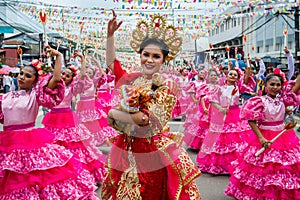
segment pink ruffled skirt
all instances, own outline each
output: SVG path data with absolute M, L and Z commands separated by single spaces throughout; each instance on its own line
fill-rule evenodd
M 43 128 L 38 128 L 29 130 L 5 131 L 0 133 L 0 199 L 86 199 L 97 199 L 94 192 L 96 188 L 94 184 L 94 178 L 87 171 L 83 169 L 81 163 L 73 157 L 72 153 L 64 147 L 57 144 L 53 144 L 54 139 L 54 135 L 50 132 Z
M 199 105 L 195 105 L 197 106 L 196 108 L 191 106 L 187 109 L 187 117 L 183 126 L 184 126 L 184 136 L 185 134 L 184 141 L 185 145 L 189 148 L 197 150 L 200 150 L 201 147 L 204 139 L 207 134 L 209 127 L 209 115 L 205 113 L 201 104 Z
M 237 107 L 229 110 L 224 124 L 220 130 L 222 132 L 212 132 L 212 130 L 215 130 L 215 123 L 210 123 L 209 131 L 206 137 L 214 138 L 217 134 L 216 140 L 210 151 L 203 153 L 202 149 L 198 154 L 196 160 L 197 164 L 201 171 L 214 174 L 229 174 L 229 170 L 228 168 L 231 162 L 236 159 L 239 152 L 246 148 L 249 135 L 253 133 L 247 121 L 239 119 L 239 115 L 240 109 Z
M 84 125 L 79 123 L 78 117 L 70 110 L 58 109 L 50 112 L 46 114 L 42 122 L 47 130 L 51 131 L 55 135 L 55 139 L 56 143 L 61 145 L 65 147 L 72 152 L 77 159 L 81 162 L 85 169 L 89 170 L 91 174 L 93 174 L 97 182 L 101 182 L 106 173 L 104 165 L 106 158 L 94 145 L 92 141 L 92 137 L 88 129 Z M 61 124 L 62 121 L 65 124 Z
M 98 97 L 97 100 L 102 106 L 103 111 L 107 114 L 108 114 L 108 112 L 112 107 L 111 100 L 112 102 L 113 97 L 111 93 L 110 94 L 110 90 L 106 89 L 102 89 L 98 91 L 97 96 Z
M 228 187 L 225 191 L 225 194 L 233 197 L 239 199 L 271 200 L 281 200 L 300 199 L 300 145 L 299 140 L 294 131 L 292 130 L 285 133 L 274 142 L 270 147 L 257 157 L 254 155 L 261 147 L 261 145 L 254 133 L 250 139 L 250 144 L 234 162 L 233 161 L 230 170 L 231 177 Z M 261 130 L 261 131 L 265 138 L 269 140 L 276 136 L 280 132 L 278 131 Z
M 77 105 L 76 113 L 79 117 L 81 121 L 82 124 L 88 129 L 91 134 L 93 138 L 93 143 L 97 146 L 101 146 L 104 142 L 108 141 L 109 138 L 114 137 L 118 134 L 116 131 L 107 124 L 107 115 L 103 110 L 103 108 L 101 104 L 97 101 L 93 100 L 88 100 L 90 101 L 79 101 Z

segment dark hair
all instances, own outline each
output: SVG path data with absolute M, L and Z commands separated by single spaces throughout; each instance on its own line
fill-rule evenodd
M 34 66 L 30 65 L 26 65 L 25 67 L 24 65 L 24 69 L 26 67 L 30 67 L 34 70 L 35 80 L 39 80 L 38 79 L 39 76 L 38 71 Z
M 73 67 L 72 69 L 69 65 L 67 68 L 64 68 L 70 70 L 73 78 L 77 75 L 76 74 L 74 70 L 73 71 Z
M 239 70 L 234 69 L 230 69 L 227 75 L 227 77 L 230 71 L 235 71 L 237 74 L 238 75 L 238 79 L 240 79 L 240 75 L 238 71 Z
M 280 80 L 281 84 L 284 84 L 284 80 L 283 77 L 279 76 L 281 75 L 276 74 L 272 74 L 274 73 L 267 75 L 266 80 L 265 78 L 265 82 L 266 84 L 269 80 L 270 82 L 270 79 L 274 77 L 278 77 Z
M 147 46 L 152 44 L 159 47 L 161 50 L 163 54 L 164 59 L 164 61 L 167 56 L 168 56 L 169 52 L 169 48 L 161 39 L 155 38 L 147 38 L 141 43 L 139 53 L 141 53 Z

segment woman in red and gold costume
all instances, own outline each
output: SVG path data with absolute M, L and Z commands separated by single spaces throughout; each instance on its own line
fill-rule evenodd
M 108 27 L 106 63 L 116 75 L 116 89 L 121 87 L 122 98 L 119 108 L 110 110 L 108 114 L 109 123 L 120 132 L 113 142 L 112 148 L 108 157 L 108 174 L 103 182 L 102 191 L 102 199 L 160 199 L 200 199 L 200 195 L 194 180 L 202 174 L 195 166 L 185 150 L 181 147 L 182 137 L 179 133 L 172 133 L 168 132 L 167 123 L 171 117 L 174 106 L 176 102 L 176 84 L 171 80 L 163 80 L 158 73 L 165 60 L 173 59 L 179 50 L 183 40 L 178 35 L 176 29 L 172 26 L 167 26 L 165 19 L 157 15 L 154 16 L 149 24 L 144 21 L 139 22 L 136 29 L 133 32 L 133 39 L 130 44 L 133 49 L 140 54 L 141 64 L 143 72 L 127 74 L 122 68 L 120 62 L 115 58 L 114 43 L 114 33 L 120 26 L 122 22 L 117 22 L 116 15 L 113 10 L 114 17 L 109 21 Z

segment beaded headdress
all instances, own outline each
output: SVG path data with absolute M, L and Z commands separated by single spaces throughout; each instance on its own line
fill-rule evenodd
M 179 51 L 182 44 L 182 38 L 179 34 L 175 27 L 171 25 L 167 25 L 166 20 L 163 16 L 159 15 L 154 15 L 151 21 L 150 20 L 150 24 L 143 20 L 139 21 L 136 28 L 133 32 L 132 35 L 132 39 L 130 43 L 131 47 L 138 53 L 140 53 L 140 46 L 143 41 L 148 38 L 157 38 L 163 41 L 169 48 L 169 53 L 167 57 L 166 58 L 167 61 L 174 59 L 176 55 Z

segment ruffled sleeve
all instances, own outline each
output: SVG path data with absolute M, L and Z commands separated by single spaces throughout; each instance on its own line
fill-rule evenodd
M 250 91 L 254 91 L 256 84 L 256 82 L 253 76 L 249 77 L 249 78 L 247 86 L 252 90 Z
M 107 82 L 107 77 L 104 73 L 103 75 L 99 77 L 97 84 L 96 82 L 97 87 L 101 87 L 103 85 Z
M 196 93 L 196 86 L 195 82 L 191 81 L 193 82 L 189 82 L 185 89 L 187 89 L 185 90 L 189 93 Z
M 209 90 L 206 96 L 206 101 L 215 103 L 219 103 L 220 101 L 220 97 L 222 93 L 221 91 L 221 87 L 219 86 L 218 86 L 214 87 L 215 88 Z
M 264 105 L 262 101 L 261 97 L 253 97 L 246 101 L 246 102 L 241 109 L 240 114 L 240 118 L 244 120 L 248 120 L 263 121 L 265 117 L 264 118 L 264 114 L 263 109 L 264 111 Z
M 250 86 L 243 83 L 242 79 L 240 79 L 237 83 L 238 89 L 239 87 L 239 92 L 240 94 L 245 92 L 249 92 L 248 93 L 253 91 L 253 90 Z
M 299 90 L 297 94 L 291 89 L 294 87 L 295 83 L 295 81 L 289 81 L 287 85 L 283 88 L 282 93 L 282 99 L 286 107 L 287 106 L 298 106 L 300 103 L 300 92 Z
M 87 75 L 82 79 L 81 80 L 80 75 L 77 75 L 73 80 L 71 84 L 72 92 L 72 93 L 74 96 L 81 93 L 91 87 L 92 87 L 93 82 L 94 81 L 90 79 Z
M 99 82 L 102 76 L 104 76 L 104 74 L 101 76 L 99 71 L 96 71 L 94 77 L 93 78 L 93 82 L 96 87 Z
M 197 71 L 193 71 L 189 73 L 188 76 L 188 80 L 190 80 L 195 77 L 198 73 Z
M 199 99 L 202 97 L 207 95 L 209 91 L 207 84 L 202 84 L 198 86 L 199 87 L 195 89 L 197 90 L 196 93 L 196 98 Z
M 114 75 L 108 74 L 106 75 L 107 81 L 108 83 L 113 82 L 115 80 L 116 76 Z
M 64 83 L 62 79 L 58 82 L 56 88 L 52 89 L 48 88 L 47 86 L 49 82 L 49 81 L 52 77 L 52 75 L 48 75 L 50 76 L 43 77 L 39 83 L 34 90 L 35 90 L 36 94 L 36 99 L 38 104 L 40 105 L 51 109 L 52 108 L 55 106 L 59 105 L 63 100 L 64 99 L 65 87 Z
M 123 69 L 121 65 L 120 61 L 119 61 L 116 59 L 115 58 L 114 65 L 114 73 L 116 82 L 117 82 L 125 75 L 123 74 L 127 74 L 126 70 Z

